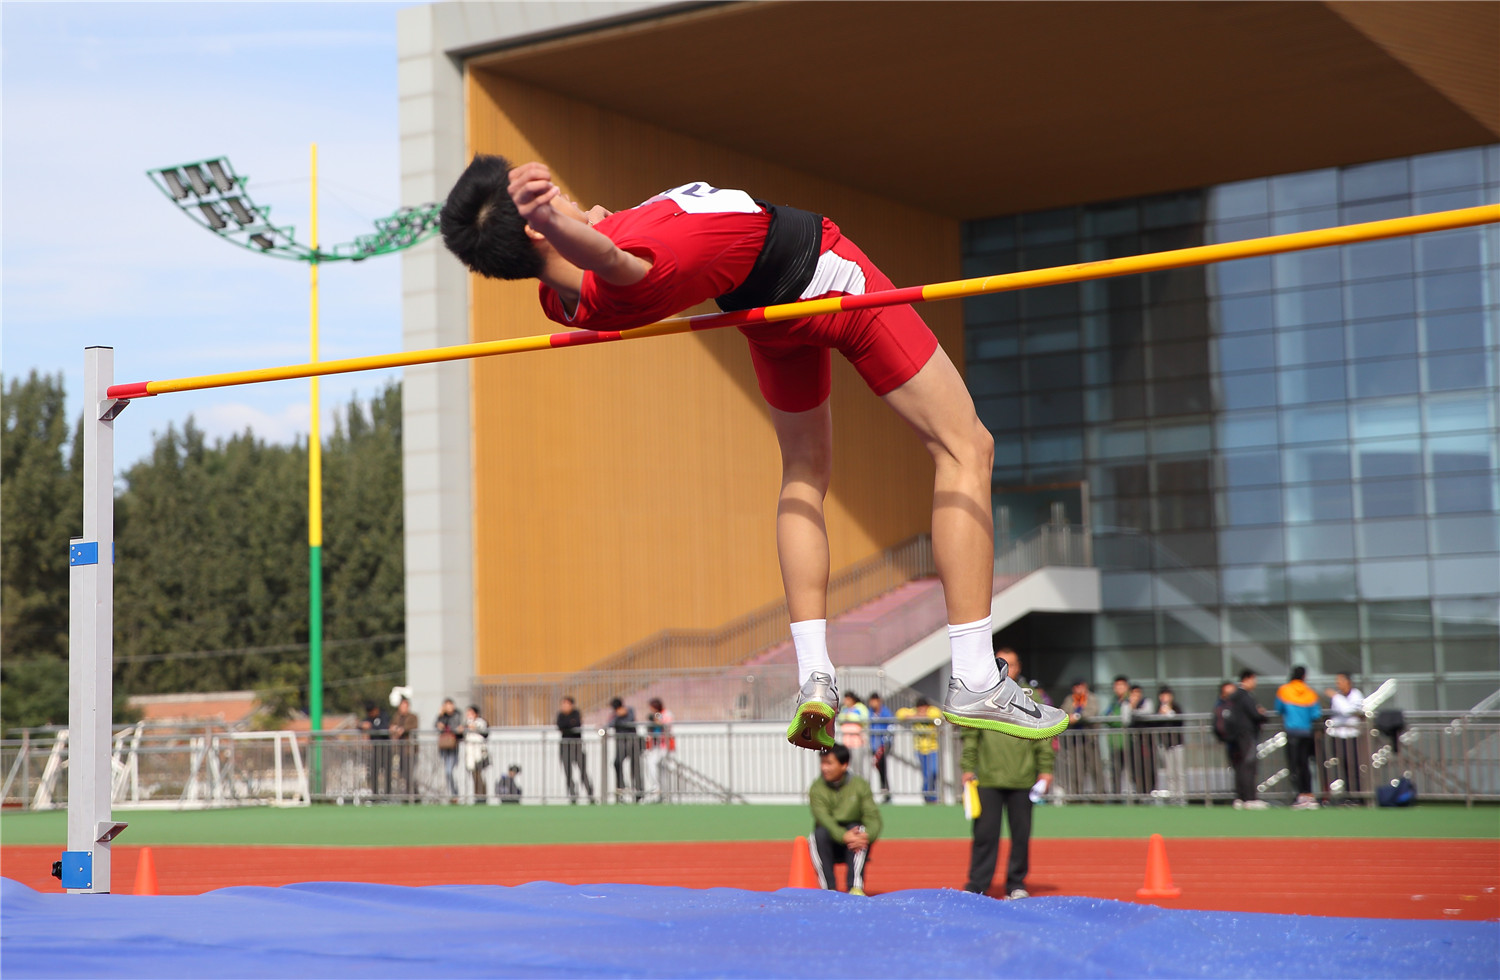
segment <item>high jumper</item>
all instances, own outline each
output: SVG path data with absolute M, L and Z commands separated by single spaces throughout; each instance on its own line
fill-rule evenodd
M 829 404 L 831 351 L 836 348 L 883 400 L 915 430 L 936 463 L 931 540 L 944 591 L 953 666 L 942 714 L 951 722 L 1032 739 L 1050 738 L 1068 726 L 1063 711 L 1034 702 L 993 658 L 991 617 L 994 550 L 990 489 L 994 445 L 955 366 L 910 304 L 742 326 L 784 463 L 776 519 L 777 547 L 799 670 L 800 696 L 786 736 L 792 744 L 811 749 L 831 747 L 839 698 L 825 640 L 830 556 L 823 509 L 832 471 L 832 424 Z M 611 331 L 651 324 L 711 298 L 727 311 L 895 288 L 889 279 L 827 217 L 754 199 L 747 193 L 694 182 L 665 191 L 632 208 L 613 213 L 597 205 L 586 212 L 560 191 L 545 164 L 531 162 L 514 168 L 501 156 L 477 155 L 449 194 L 440 220 L 446 246 L 473 271 L 493 279 L 538 279 L 543 312 L 553 321 L 587 330 Z

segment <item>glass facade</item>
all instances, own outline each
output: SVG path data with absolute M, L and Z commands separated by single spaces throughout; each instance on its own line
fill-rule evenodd
M 1350 671 L 1367 690 L 1387 677 L 1399 678 L 1405 708 L 1466 709 L 1500 687 L 1500 445 L 1500 226 L 1482 227 L 966 300 L 967 378 L 980 415 L 995 437 L 996 536 L 1017 538 L 1048 511 L 1015 503 L 1055 497 L 1088 514 L 1102 577 L 1104 613 L 1093 617 L 1091 649 L 1035 651 L 1103 682 L 1122 672 L 1145 685 L 1170 683 L 1190 710 L 1207 710 L 1221 681 L 1248 666 L 1279 684 L 1292 664 L 1304 664 L 1320 687 L 1336 671 Z M 1500 202 L 1500 145 L 1259 179 L 1165 195 L 970 222 L 964 228 L 965 274 L 974 277 Z

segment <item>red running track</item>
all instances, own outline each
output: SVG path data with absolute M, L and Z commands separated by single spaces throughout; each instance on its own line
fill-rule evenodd
M 789 842 L 664 843 L 372 848 L 257 846 L 152 846 L 161 894 L 192 894 L 235 885 L 275 886 L 304 881 L 352 881 L 402 885 L 471 884 L 515 885 L 540 879 L 572 884 L 601 882 L 772 890 L 786 886 L 792 853 Z M 1500 850 L 1489 840 L 1176 839 L 1166 842 L 1172 873 L 1182 897 L 1154 903 L 1171 908 L 1386 918 L 1483 920 L 1500 918 Z M 1044 839 L 1032 842 L 1029 890 L 1036 896 L 1072 895 L 1132 901 L 1145 876 L 1146 840 Z M 963 840 L 897 840 L 876 843 L 866 878 L 872 894 L 901 889 L 961 887 L 967 871 L 968 843 Z M 0 872 L 43 892 L 61 890 L 48 873 L 61 848 L 41 846 L 0 846 Z M 119 893 L 131 893 L 140 847 L 114 847 L 114 884 Z

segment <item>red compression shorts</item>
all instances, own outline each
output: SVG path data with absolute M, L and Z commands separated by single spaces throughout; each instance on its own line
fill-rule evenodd
M 939 345 L 933 333 L 909 304 L 739 327 L 748 340 L 759 387 L 767 403 L 783 412 L 803 412 L 817 407 L 829 397 L 831 381 L 831 349 L 837 349 L 851 363 L 877 396 L 885 395 L 911 379 L 929 360 Z M 840 236 L 822 253 L 812 289 L 825 280 L 836 288 L 802 297 L 808 299 L 892 289 L 894 285 L 851 240 Z M 862 287 L 850 266 L 862 273 Z

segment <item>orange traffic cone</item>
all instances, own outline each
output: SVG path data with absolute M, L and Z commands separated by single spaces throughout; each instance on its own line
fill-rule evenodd
M 818 879 L 817 873 L 812 863 L 808 839 L 802 835 L 794 839 L 788 886 L 790 888 L 807 888 L 818 889 L 822 887 Z
M 143 847 L 139 855 L 133 894 L 138 895 L 158 895 L 158 884 L 151 847 Z
M 1152 834 L 1149 840 L 1147 865 L 1144 886 L 1136 892 L 1138 899 L 1154 899 L 1175 898 L 1180 896 L 1182 890 L 1173 884 L 1165 847 L 1165 842 L 1160 834 Z

